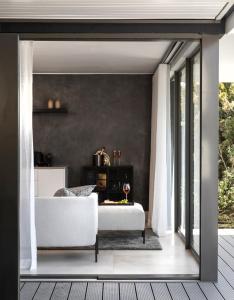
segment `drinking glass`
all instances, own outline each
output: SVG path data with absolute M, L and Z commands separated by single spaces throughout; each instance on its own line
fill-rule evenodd
M 128 198 L 127 198 L 130 191 L 130 184 L 128 183 L 124 183 L 123 186 L 123 191 L 125 194 L 125 195 L 126 198 L 124 199 L 128 200 Z

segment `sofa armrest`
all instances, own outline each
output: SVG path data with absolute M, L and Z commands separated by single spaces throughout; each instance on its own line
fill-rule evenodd
M 96 193 L 92 193 L 89 197 L 36 197 L 36 222 L 37 244 L 40 247 L 64 247 L 81 246 L 94 245 L 96 240 L 96 236 L 98 229 L 98 197 Z

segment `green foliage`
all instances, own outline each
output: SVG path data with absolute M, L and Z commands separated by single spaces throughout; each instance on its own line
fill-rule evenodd
M 219 109 L 220 113 L 219 130 L 219 221 L 220 227 L 234 227 L 234 83 L 221 83 L 219 87 Z
M 225 212 L 225 211 L 230 209 L 234 209 L 234 174 L 233 172 L 229 170 L 225 170 L 223 173 L 222 179 L 220 179 L 219 184 L 219 208 L 220 212 Z

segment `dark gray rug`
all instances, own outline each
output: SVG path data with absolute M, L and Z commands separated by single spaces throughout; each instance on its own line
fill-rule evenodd
M 151 229 L 146 229 L 146 235 L 145 244 L 143 244 L 143 239 L 140 231 L 125 231 L 105 231 L 99 232 L 99 249 L 102 250 L 162 250 L 162 247 L 157 236 L 155 235 Z M 89 247 L 82 247 L 82 249 L 92 249 Z

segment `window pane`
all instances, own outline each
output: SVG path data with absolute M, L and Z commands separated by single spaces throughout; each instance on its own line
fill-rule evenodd
M 192 102 L 193 106 L 192 113 L 193 111 L 192 118 L 193 139 L 192 144 L 193 145 L 192 152 L 192 175 L 193 187 L 192 194 L 193 212 L 192 219 L 193 217 L 192 232 L 192 245 L 195 251 L 199 254 L 199 237 L 200 231 L 199 233 L 200 227 L 200 52 L 193 58 L 192 71 L 192 87 L 193 91 L 192 96 L 193 97 Z
M 180 168 L 181 172 L 180 185 L 180 230 L 183 235 L 185 235 L 185 182 L 185 176 L 186 176 L 185 172 L 186 170 L 185 165 L 186 143 L 186 133 L 185 129 L 186 123 L 185 125 L 186 103 L 186 71 L 184 67 L 181 71 L 180 78 Z

